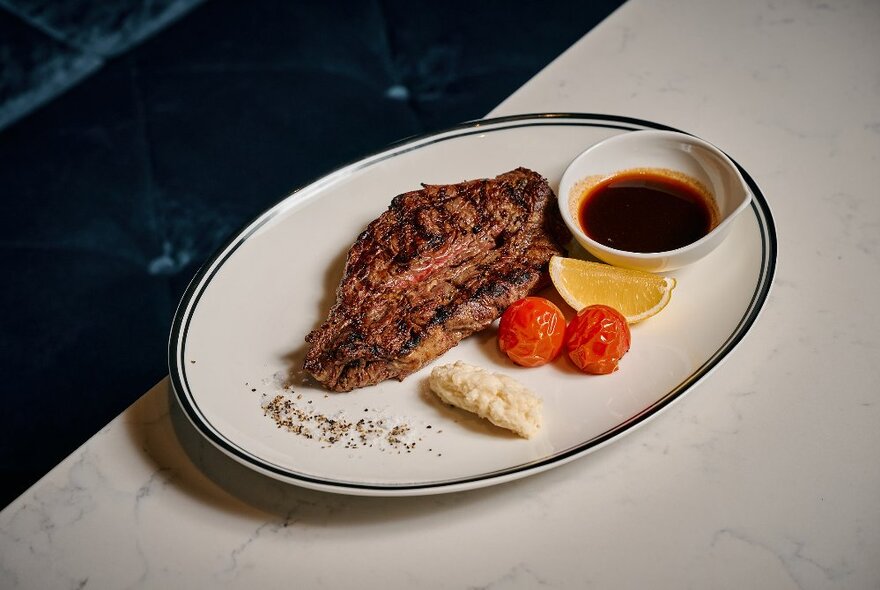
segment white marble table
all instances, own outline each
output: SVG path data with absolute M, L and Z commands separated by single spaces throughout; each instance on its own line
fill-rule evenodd
M 880 314 L 877 309 L 880 275 L 880 5 L 874 0 L 821 3 L 809 0 L 745 1 L 631 0 L 497 108 L 491 115 L 546 111 L 613 113 L 656 121 L 687 130 L 720 145 L 752 174 L 773 208 L 779 236 L 778 280 L 762 315 L 745 340 L 709 378 L 650 424 L 596 453 L 540 475 L 481 490 L 428 497 L 372 498 L 324 494 L 278 483 L 241 467 L 205 443 L 172 402 L 164 380 L 0 513 L 0 588 L 255 587 L 336 588 L 880 588 Z

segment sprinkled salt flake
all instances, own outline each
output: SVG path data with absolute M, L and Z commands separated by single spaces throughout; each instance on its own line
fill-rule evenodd
M 289 372 L 285 371 L 276 371 L 272 376 L 271 380 L 263 379 L 264 383 L 268 385 L 270 384 L 279 389 L 284 389 L 290 387 L 290 376 Z
M 422 439 L 425 425 L 399 416 L 390 415 L 380 410 L 371 411 L 367 408 L 352 417 L 340 410 L 332 414 L 323 412 L 312 399 L 304 400 L 302 395 L 262 394 L 261 407 L 265 415 L 271 418 L 278 428 L 307 439 L 312 439 L 321 443 L 321 449 L 339 445 L 347 449 L 374 448 L 381 452 L 412 453 Z

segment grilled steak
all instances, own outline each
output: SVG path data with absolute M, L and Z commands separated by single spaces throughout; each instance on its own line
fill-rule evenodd
M 490 325 L 508 305 L 547 284 L 547 267 L 551 255 L 562 254 L 570 235 L 560 219 L 555 196 L 544 178 L 529 169 L 519 168 L 491 179 L 475 180 L 452 185 L 430 185 L 395 197 L 388 209 L 368 226 L 351 248 L 333 306 L 326 321 L 305 338 L 311 344 L 303 368 L 328 389 L 344 392 L 392 378 L 402 379 L 456 345 L 463 338 Z

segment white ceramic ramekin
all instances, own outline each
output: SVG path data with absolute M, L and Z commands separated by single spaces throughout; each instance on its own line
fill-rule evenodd
M 753 196 L 735 164 L 721 151 L 707 142 L 686 134 L 668 131 L 646 130 L 625 133 L 611 137 L 592 146 L 575 158 L 565 171 L 559 186 L 559 205 L 563 219 L 576 239 L 589 253 L 608 263 L 618 266 L 656 272 L 679 268 L 703 258 L 719 245 L 728 234 L 735 217 L 749 206 Z M 673 250 L 652 253 L 630 252 L 609 247 L 592 239 L 585 233 L 578 220 L 583 181 L 589 178 L 596 182 L 622 172 L 634 169 L 656 169 L 671 170 L 693 179 L 708 189 L 716 205 L 717 218 L 710 232 L 695 242 Z

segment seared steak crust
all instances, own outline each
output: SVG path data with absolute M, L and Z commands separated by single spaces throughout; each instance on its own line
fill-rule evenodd
M 432 185 L 394 197 L 388 209 L 368 226 L 351 248 L 333 306 L 326 321 L 305 338 L 310 345 L 303 368 L 328 389 L 344 392 L 392 378 L 402 379 L 456 345 L 463 338 L 490 325 L 507 306 L 546 284 L 549 257 L 562 253 L 570 235 L 560 219 L 555 196 L 544 178 L 529 169 L 519 168 L 490 179 L 475 180 L 452 185 Z

